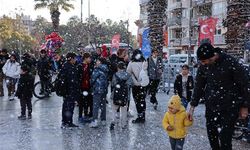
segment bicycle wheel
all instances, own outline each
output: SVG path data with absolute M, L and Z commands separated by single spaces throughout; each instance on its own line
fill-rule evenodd
M 41 99 L 45 98 L 47 96 L 43 93 L 42 92 L 41 82 L 39 81 L 34 84 L 33 94 L 36 98 Z

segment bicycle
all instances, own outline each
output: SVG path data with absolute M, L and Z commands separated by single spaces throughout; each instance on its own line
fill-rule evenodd
M 48 82 L 48 85 L 46 89 L 43 89 L 42 87 L 42 83 L 43 82 L 39 81 L 34 84 L 33 94 L 36 98 L 41 99 L 43 99 L 49 97 L 51 93 L 55 92 L 54 86 L 55 78 L 56 80 L 56 75 L 52 75 L 51 79 L 52 80 Z

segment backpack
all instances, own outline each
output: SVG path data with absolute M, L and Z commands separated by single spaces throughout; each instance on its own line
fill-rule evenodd
M 139 74 L 139 78 L 137 79 L 134 73 L 132 73 L 137 81 L 139 82 L 142 87 L 146 87 L 149 83 L 149 77 L 146 69 L 145 71 L 144 68 L 143 68 L 145 64 L 145 62 L 143 62 L 142 67 L 142 68 Z
M 115 76 L 118 82 L 117 83 L 113 89 L 114 94 L 113 97 L 113 104 L 115 105 L 122 106 L 126 106 L 128 101 L 128 86 L 126 82 L 128 81 L 126 80 L 124 80 L 120 79 L 115 73 Z
M 66 96 L 67 92 L 67 88 L 65 87 L 67 87 L 66 83 L 67 85 L 65 78 L 61 72 L 60 71 L 56 78 L 54 82 L 54 89 L 57 95 L 58 96 L 62 97 Z

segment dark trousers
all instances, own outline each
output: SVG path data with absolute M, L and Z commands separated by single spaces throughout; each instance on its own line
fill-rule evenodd
M 138 115 L 138 118 L 144 119 L 145 120 L 146 103 L 145 99 L 146 97 L 146 87 L 137 86 L 133 86 L 132 89 L 132 94 L 135 102 Z
M 106 93 L 95 93 L 93 96 L 93 119 L 96 119 L 94 120 L 98 119 L 99 108 L 101 111 L 101 116 L 100 114 L 101 121 L 106 121 Z
M 64 98 L 62 109 L 62 123 L 66 124 L 70 124 L 73 123 L 73 114 L 74 110 L 75 102 L 71 100 L 66 100 L 68 99 Z
M 21 98 L 20 100 L 21 110 L 21 114 L 22 116 L 26 116 L 26 106 L 28 110 L 28 115 L 31 115 L 32 111 L 32 107 L 31 98 Z
M 158 79 L 152 80 L 154 79 L 150 79 L 150 82 L 148 86 L 149 94 L 151 95 L 150 102 L 154 104 L 156 104 L 154 103 L 158 104 L 158 102 L 156 98 L 156 95 L 159 83 L 160 83 L 160 80 Z
M 185 139 L 185 138 L 180 139 L 176 139 L 169 137 L 172 150 L 182 150 L 183 148 L 184 143 Z
M 84 95 L 83 94 L 82 99 L 80 99 L 78 103 L 79 105 L 79 118 L 83 117 L 82 116 L 83 110 L 84 112 L 84 116 L 87 117 L 92 117 L 93 115 L 93 97 L 89 89 L 87 89 L 85 90 L 83 90 L 83 92 L 85 91 L 89 94 L 88 95 Z
M 4 92 L 3 85 L 4 75 L 2 71 L 0 71 L 0 96 L 4 96 Z
M 6 77 L 6 81 L 8 92 L 8 96 L 10 96 L 15 93 L 15 87 L 17 80 L 17 79 L 9 77 Z
M 237 119 L 239 110 L 238 112 L 236 109 L 230 109 L 229 107 L 229 110 L 218 111 L 206 110 L 206 122 L 208 138 L 210 143 L 212 150 L 232 150 L 232 137 L 234 129 L 234 125 Z

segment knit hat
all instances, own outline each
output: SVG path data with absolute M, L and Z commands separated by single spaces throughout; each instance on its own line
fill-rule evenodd
M 212 45 L 208 43 L 206 43 L 202 44 L 198 49 L 197 52 L 197 56 L 198 60 L 205 60 L 210 58 L 214 56 L 215 55 L 215 51 L 213 46 Z
M 168 104 L 168 107 L 175 108 L 173 109 L 180 110 L 181 108 L 182 103 L 181 102 L 181 98 L 177 95 L 173 95 L 170 100 Z
M 26 65 L 21 65 L 21 69 L 24 71 L 30 72 L 28 71 L 30 71 L 30 67 Z

